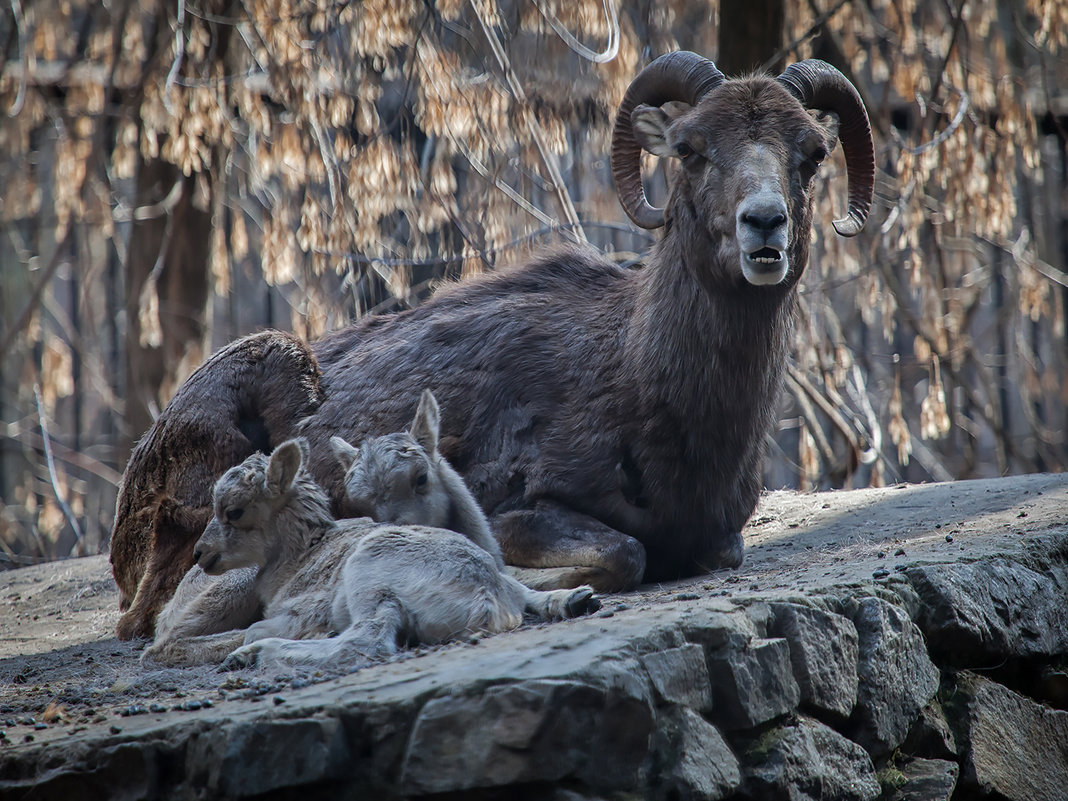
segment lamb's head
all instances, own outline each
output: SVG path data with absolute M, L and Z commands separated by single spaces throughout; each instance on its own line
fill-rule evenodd
M 281 443 L 268 458 L 261 453 L 255 453 L 225 472 L 214 485 L 214 515 L 194 547 L 194 561 L 207 573 L 217 575 L 232 569 L 250 566 L 264 566 L 279 551 L 279 534 L 274 523 L 279 513 L 301 489 L 297 486 L 303 463 L 307 460 L 308 446 L 304 439 L 294 439 Z M 311 478 L 306 475 L 303 483 L 311 482 Z
M 696 276 L 705 286 L 729 284 L 776 285 L 798 279 L 806 261 L 812 210 L 812 180 L 822 162 L 840 139 L 845 155 L 850 188 L 847 216 L 833 223 L 839 234 L 852 237 L 862 229 L 871 205 L 874 183 L 874 153 L 867 113 L 855 88 L 838 70 L 822 61 L 811 60 L 792 65 L 776 79 L 760 76 L 728 81 L 712 62 L 693 53 L 678 52 L 659 57 L 634 79 L 620 106 L 613 135 L 612 164 L 620 201 L 635 224 L 649 229 L 664 225 L 686 239 L 689 252 L 709 252 L 708 263 L 730 270 L 725 274 Z M 666 210 L 650 206 L 642 185 L 639 164 L 642 150 L 681 161 Z
M 442 483 L 438 468 L 441 458 L 437 451 L 440 420 L 439 406 L 430 390 L 423 390 L 414 419 L 409 430 L 375 437 L 363 441 L 358 449 L 339 437 L 333 437 L 331 441 L 335 454 L 346 471 L 344 483 L 347 498 L 353 509 L 377 521 L 411 525 L 445 526 L 449 516 L 450 502 L 448 492 Z

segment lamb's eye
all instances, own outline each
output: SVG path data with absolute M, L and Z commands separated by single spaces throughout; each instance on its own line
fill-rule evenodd
M 421 473 L 416 476 L 414 484 L 417 489 L 420 489 L 426 486 L 428 482 L 428 475 L 425 473 Z
M 238 521 L 243 516 L 244 510 L 243 508 L 236 507 L 226 510 L 225 515 L 226 521 L 232 523 Z

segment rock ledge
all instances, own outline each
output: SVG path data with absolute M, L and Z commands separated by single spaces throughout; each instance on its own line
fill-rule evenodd
M 7 572 L 0 622 L 0 798 L 144 799 L 409 797 L 453 792 L 471 798 L 837 799 L 1062 798 L 1068 782 L 1068 604 L 1067 476 L 1038 476 L 819 494 L 770 493 L 747 528 L 748 558 L 743 568 L 609 598 L 597 616 L 455 644 L 338 678 L 191 670 L 141 671 L 136 647 L 111 637 L 118 611 L 104 556 Z

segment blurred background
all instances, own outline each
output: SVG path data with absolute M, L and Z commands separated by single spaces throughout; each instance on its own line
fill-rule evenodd
M 606 158 L 616 106 L 637 70 L 661 53 L 684 48 L 711 57 L 728 76 L 770 70 L 810 56 L 831 61 L 859 87 L 872 119 L 878 168 L 874 211 L 862 236 L 843 241 L 829 223 L 843 212 L 846 194 L 840 150 L 821 172 L 813 240 L 778 426 L 768 444 L 767 487 L 834 488 L 1063 470 L 1068 462 L 1068 341 L 1064 335 L 1068 253 L 1068 3 L 1058 0 L 706 0 L 342 0 L 6 0 L 0 8 L 0 568 L 106 550 L 118 484 L 130 450 L 187 375 L 214 349 L 244 333 L 275 326 L 312 338 L 366 314 L 387 313 L 415 306 L 441 283 L 517 261 L 554 242 L 587 241 L 636 270 L 655 234 L 632 228 L 616 200 Z M 646 162 L 651 195 L 662 200 L 669 165 Z

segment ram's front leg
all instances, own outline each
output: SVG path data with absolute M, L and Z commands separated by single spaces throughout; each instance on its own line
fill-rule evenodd
M 599 592 L 618 592 L 633 589 L 641 582 L 645 568 L 645 549 L 637 540 L 589 516 L 552 501 L 539 501 L 534 508 L 503 513 L 492 518 L 491 522 L 512 575 L 529 587 L 540 590 L 563 589 L 589 585 Z

